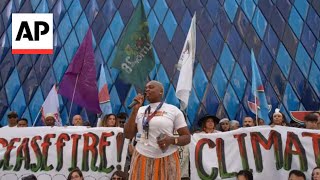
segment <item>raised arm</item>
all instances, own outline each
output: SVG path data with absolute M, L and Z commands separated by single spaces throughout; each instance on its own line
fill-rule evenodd
M 137 130 L 137 126 L 135 121 L 138 113 L 139 108 L 142 106 L 144 99 L 143 95 L 139 94 L 133 99 L 138 102 L 133 108 L 131 113 L 130 115 L 127 123 L 125 123 L 124 128 L 124 134 L 125 138 L 130 139 L 131 139 L 136 136 Z

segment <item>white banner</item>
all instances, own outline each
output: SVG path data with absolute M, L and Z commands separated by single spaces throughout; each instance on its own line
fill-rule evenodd
M 11 180 L 17 180 L 27 175 L 33 174 L 37 176 L 38 180 L 62 180 L 67 179 L 68 174 L 73 168 L 78 167 L 83 173 L 86 180 L 101 179 L 109 179 L 113 173 L 118 168 L 124 171 L 124 165 L 127 153 L 128 141 L 124 139 L 122 128 L 98 128 L 76 127 L 32 127 L 28 128 L 0 128 L 0 180 L 10 179 Z
M 311 179 L 311 175 L 313 168 L 320 165 L 320 130 L 311 130 L 278 126 L 272 128 L 268 126 L 243 128 L 233 131 L 223 133 L 205 134 L 193 134 L 190 146 L 190 154 L 191 180 L 204 179 L 221 179 L 234 180 L 237 172 L 244 169 L 250 169 L 253 173 L 254 179 L 264 180 L 279 179 L 288 179 L 288 175 L 291 170 L 300 170 L 306 175 L 307 179 Z

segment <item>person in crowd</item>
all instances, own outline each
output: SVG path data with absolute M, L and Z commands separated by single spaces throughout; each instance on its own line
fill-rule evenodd
M 237 174 L 236 176 L 237 180 L 253 180 L 253 175 L 251 171 L 247 170 L 240 170 Z
M 84 125 L 82 126 L 91 127 L 91 125 L 89 121 L 84 121 L 83 124 Z
M 225 132 L 230 131 L 230 122 L 228 118 L 224 118 L 219 121 L 219 126 L 220 128 L 219 129 L 221 132 Z
M 254 121 L 252 117 L 246 116 L 248 117 L 244 117 L 243 122 L 243 127 L 251 127 L 255 126 L 255 125 Z
M 100 127 L 117 127 L 118 123 L 117 122 L 116 115 L 114 114 L 108 114 L 107 115 L 106 114 L 101 122 L 101 123 Z
M 119 127 L 124 128 L 124 123 L 125 125 L 126 120 L 128 117 L 127 113 L 123 112 L 119 112 L 121 113 L 117 114 L 117 120 L 119 124 L 118 123 Z
M 304 117 L 304 118 L 306 129 L 318 129 L 317 122 L 318 124 L 318 117 L 316 113 L 309 113 L 309 114 Z
M 306 176 L 305 175 L 302 171 L 296 170 L 291 170 L 288 177 L 288 180 L 306 180 Z
M 56 119 L 54 114 L 52 113 L 48 113 L 45 115 L 44 124 L 45 122 L 45 126 L 52 126 L 50 127 L 55 126 Z
M 320 167 L 318 166 L 319 167 L 315 167 L 312 172 L 311 179 L 312 180 L 320 180 Z
M 78 168 L 76 168 L 72 170 L 69 174 L 67 178 L 67 180 L 84 180 L 83 174 L 82 173 L 80 169 Z
M 111 177 L 111 180 L 127 180 L 127 176 L 125 172 L 118 170 L 114 172 Z
M 235 120 L 231 120 L 230 123 L 230 130 L 234 130 L 238 129 L 240 125 L 239 122 L 240 121 Z
M 37 180 L 37 177 L 34 175 L 32 174 L 21 178 L 21 180 Z
M 72 122 L 73 126 L 83 126 L 83 120 L 81 116 L 82 115 L 77 115 L 73 116 Z
M 274 114 L 273 112 L 272 120 L 270 125 L 273 126 L 277 125 L 280 126 L 286 126 L 286 119 L 283 113 L 280 112 L 280 109 L 276 108 Z
M 258 118 L 258 125 L 261 126 L 265 125 L 265 121 L 261 118 Z
M 314 111 L 316 112 L 312 112 L 317 115 L 318 119 L 317 124 L 317 129 L 319 129 L 320 131 L 320 111 Z
M 139 180 L 143 177 L 148 177 L 148 179 L 171 179 L 180 180 L 181 177 L 178 150 L 178 146 L 184 146 L 190 143 L 191 137 L 183 113 L 178 108 L 163 101 L 163 95 L 164 89 L 162 84 L 157 81 L 151 81 L 146 84 L 145 91 L 145 98 L 151 103 L 146 106 L 142 106 L 144 99 L 143 94 L 139 94 L 133 99 L 138 102 L 133 108 L 130 117 L 124 127 L 124 134 L 127 139 L 132 139 L 135 135 L 137 143 L 132 156 L 131 167 L 129 179 L 134 180 Z M 179 135 L 176 137 L 172 136 L 174 131 L 177 131 Z
M 303 128 L 304 128 L 304 125 L 299 123 L 294 120 L 291 120 L 289 124 L 290 127 Z
M 198 121 L 199 125 L 202 129 L 203 130 L 199 133 L 215 133 L 220 132 L 215 129 L 217 125 L 219 122 L 219 118 L 218 118 L 215 116 L 210 115 L 206 115 L 204 116 Z
M 8 119 L 7 123 L 8 121 L 8 125 L 6 126 L 4 126 L 4 128 L 7 127 L 16 127 L 18 122 L 18 116 L 17 112 L 13 111 L 9 112 L 7 116 Z
M 18 122 L 17 127 L 28 127 L 28 120 L 26 118 L 22 118 L 18 120 Z

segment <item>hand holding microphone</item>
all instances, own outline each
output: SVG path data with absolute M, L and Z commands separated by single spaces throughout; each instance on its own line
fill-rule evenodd
M 145 97 L 144 98 L 145 94 L 144 93 L 144 97 L 143 95 L 139 93 L 134 99 L 130 105 L 127 107 L 130 109 L 134 107 L 138 104 L 139 104 L 138 108 L 141 107 L 144 101 Z

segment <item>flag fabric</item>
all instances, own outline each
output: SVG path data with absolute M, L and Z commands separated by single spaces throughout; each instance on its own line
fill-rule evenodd
M 271 108 L 272 107 L 268 105 L 266 98 L 263 84 L 260 76 L 259 71 L 255 58 L 253 50 L 251 48 L 251 57 L 252 77 L 252 87 L 251 92 L 255 99 L 256 108 L 254 108 L 255 112 L 252 113 L 254 113 L 260 118 L 261 118 L 264 120 L 266 124 L 270 124 L 270 120 L 268 114 Z
M 72 60 L 60 83 L 59 89 L 58 93 L 82 107 L 86 108 L 87 110 L 98 114 L 101 110 L 99 104 L 98 95 L 98 91 L 96 79 L 96 72 L 94 56 L 94 51 L 92 45 L 92 34 L 91 29 L 89 29 L 84 39 Z
M 149 28 L 142 1 L 139 2 L 130 20 L 119 41 L 115 58 L 112 64 L 112 67 L 117 68 L 120 72 L 119 76 L 124 82 L 129 83 L 134 85 L 141 90 L 143 90 L 145 86 L 149 74 L 155 65 L 152 45 L 151 44 L 149 33 Z
M 111 105 L 110 98 L 108 90 L 108 87 L 105 74 L 105 70 L 103 65 L 102 63 L 100 71 L 100 75 L 98 83 L 99 95 L 99 101 L 100 107 L 102 111 L 102 116 L 100 117 L 103 117 L 108 114 L 110 114 L 112 113 L 112 109 Z
M 180 108 L 181 110 L 185 110 L 188 105 L 188 102 L 191 90 L 192 85 L 193 69 L 195 57 L 196 49 L 196 14 L 194 14 L 185 43 L 177 65 L 177 68 L 180 72 L 176 90 L 176 95 L 179 100 L 180 98 Z
M 41 108 L 41 118 L 42 122 L 40 123 L 39 121 L 39 124 L 44 125 L 44 121 L 45 117 L 46 114 L 50 113 L 54 114 L 56 120 L 55 125 L 58 126 L 62 126 L 62 124 L 59 112 L 59 101 L 56 86 L 55 84 L 50 91 Z

